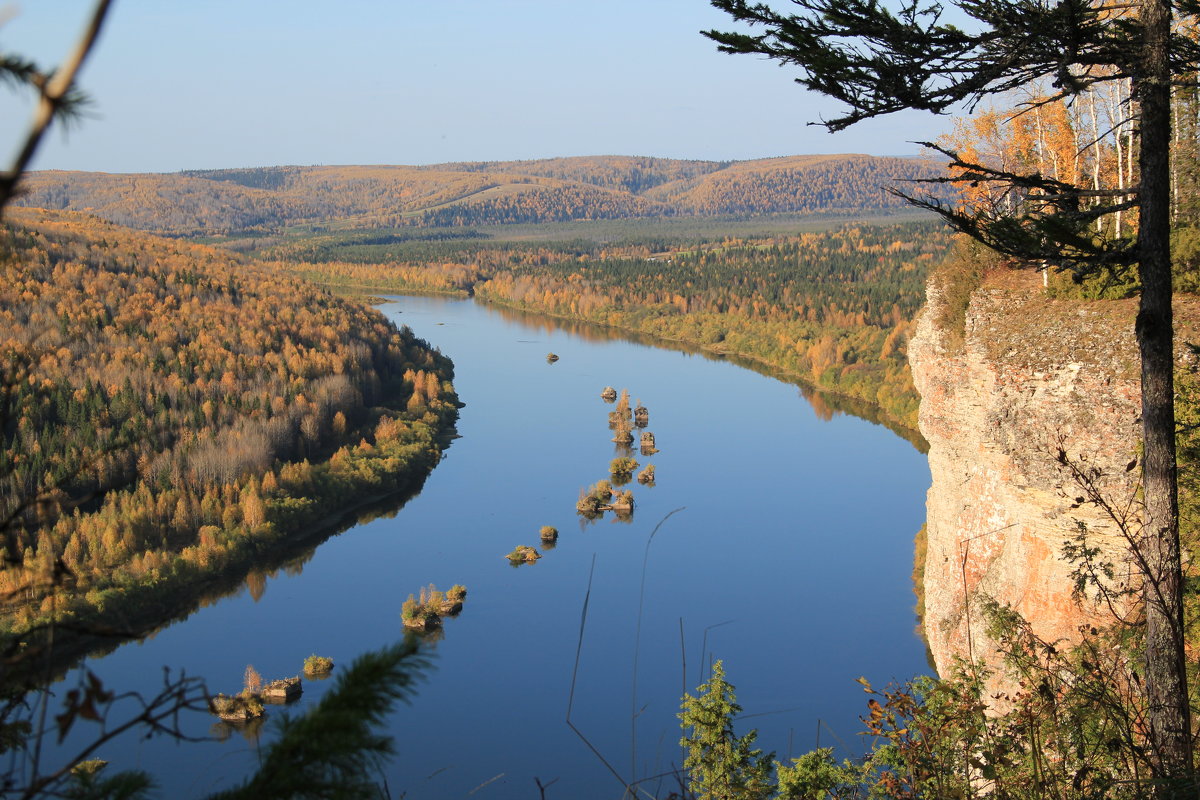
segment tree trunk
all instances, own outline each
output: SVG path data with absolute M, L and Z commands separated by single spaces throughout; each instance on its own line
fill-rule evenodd
M 1145 652 L 1145 688 L 1154 761 L 1159 771 L 1159 797 L 1179 797 L 1180 781 L 1190 785 L 1192 770 L 1190 718 L 1184 655 L 1182 593 L 1177 499 L 1173 370 L 1173 333 L 1170 235 L 1170 93 L 1168 55 L 1170 0 L 1141 0 L 1141 19 L 1145 27 L 1141 61 L 1134 92 L 1141 109 L 1140 175 L 1138 247 L 1142 288 L 1136 327 L 1142 366 L 1143 471 L 1145 510 L 1139 548 L 1145 574 L 1146 647 Z

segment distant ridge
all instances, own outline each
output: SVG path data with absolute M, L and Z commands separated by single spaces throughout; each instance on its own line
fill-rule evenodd
M 797 156 L 726 162 L 619 156 L 577 157 L 498 162 L 463 162 L 418 166 L 290 166 L 134 174 L 46 171 L 29 174 L 20 205 L 88 212 L 115 223 L 138 229 L 181 235 L 270 232 L 288 225 L 338 223 L 341 227 L 456 226 L 664 216 L 752 215 L 783 212 L 808 213 L 876 211 L 900 207 L 903 202 L 885 191 L 885 187 L 942 174 L 944 168 L 931 160 L 846 154 Z

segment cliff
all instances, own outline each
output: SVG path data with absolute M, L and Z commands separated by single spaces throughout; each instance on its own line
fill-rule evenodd
M 1072 600 L 1072 566 L 1062 558 L 1062 547 L 1084 523 L 1090 540 L 1117 569 L 1118 578 L 1129 571 L 1125 545 L 1116 525 L 1093 505 L 1071 508 L 1081 492 L 1055 457 L 1060 445 L 1070 457 L 1102 470 L 1099 486 L 1108 498 L 1125 503 L 1134 497 L 1139 470 L 1125 470 L 1139 448 L 1139 385 L 1134 334 L 1135 301 L 1088 302 L 1047 298 L 1038 273 L 999 270 L 987 275 L 970 299 L 960 337 L 941 288 L 933 280 L 908 353 L 920 400 L 919 425 L 928 443 L 932 482 L 928 495 L 927 552 L 925 571 L 925 630 L 938 670 L 944 672 L 954 657 L 972 655 L 994 664 L 995 644 L 986 637 L 977 609 L 983 593 L 1016 608 L 1046 641 L 1070 640 L 1098 609 L 1088 601 L 1081 605 Z

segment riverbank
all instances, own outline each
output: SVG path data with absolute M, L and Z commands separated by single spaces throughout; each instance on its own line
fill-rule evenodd
M 207 585 L 211 576 L 238 570 L 350 505 L 407 488 L 436 465 L 458 414 L 452 363 L 433 348 L 372 310 L 290 276 L 258 268 L 220 250 L 118 228 L 82 214 L 28 210 L 14 215 L 0 233 L 8 257 L 0 260 L 0 314 L 13 323 L 0 384 L 5 398 L 0 453 L 0 500 L 5 566 L 0 572 L 0 624 L 19 652 L 6 665 L 10 674 L 49 640 L 97 632 L 137 637 Z
M 622 316 L 619 321 L 601 321 L 560 314 L 535 306 L 510 302 L 487 291 L 485 283 L 474 295 L 476 302 L 520 313 L 546 317 L 562 323 L 590 325 L 627 335 L 642 337 L 652 343 L 672 349 L 683 349 L 730 361 L 765 375 L 796 384 L 819 414 L 835 412 L 849 413 L 885 426 L 924 453 L 928 446 L 915 425 L 917 395 L 908 378 L 908 391 L 898 392 L 887 391 L 887 396 L 902 402 L 903 413 L 890 412 L 877 399 L 884 386 L 867 381 L 853 385 L 863 387 L 861 391 L 847 390 L 814 383 L 801 371 L 787 365 L 784 359 L 774 359 L 756 354 L 753 347 L 738 348 L 738 342 L 764 341 L 752 336 L 728 336 L 719 344 L 706 343 L 698 339 L 664 333 L 653 321 L 657 317 L 648 317 L 646 325 L 630 324 L 631 316 Z
M 124 641 L 140 638 L 195 611 L 205 599 L 239 585 L 251 570 L 269 568 L 357 522 L 362 511 L 384 505 L 393 511 L 419 490 L 454 437 L 457 403 L 448 400 L 443 410 L 432 419 L 411 421 L 393 438 L 369 444 L 363 438 L 353 449 L 345 444 L 322 461 L 278 465 L 278 489 L 262 497 L 266 518 L 257 526 L 242 524 L 200 531 L 199 536 L 223 543 L 200 557 L 187 549 L 157 568 L 144 581 L 122 580 L 75 595 L 66 587 L 50 595 L 46 611 L 4 634 L 25 639 L 21 658 L 9 666 L 5 680 L 18 681 L 35 671 L 41 680 L 48 663 L 57 674 L 85 655 L 104 651 Z
M 190 617 L 87 665 L 109 688 L 147 692 L 160 684 L 164 664 L 206 677 L 213 689 L 239 687 L 246 664 L 271 677 L 293 674 L 313 651 L 345 664 L 404 635 L 400 612 L 406 595 L 423 585 L 467 584 L 473 600 L 440 641 L 427 641 L 437 662 L 413 703 L 388 719 L 385 732 L 395 736 L 400 754 L 383 768 L 392 793 L 415 798 L 459 797 L 504 771 L 488 788 L 498 796 L 521 796 L 539 777 L 565 796 L 603 795 L 610 774 L 575 737 L 559 735 L 574 670 L 579 678 L 572 721 L 591 738 L 630 754 L 630 666 L 642 574 L 646 575 L 637 692 L 637 758 L 636 777 L 655 774 L 678 733 L 678 697 L 703 679 L 697 671 L 715 654 L 744 676 L 738 695 L 748 712 L 795 709 L 758 719 L 762 745 L 775 750 L 813 745 L 803 734 L 818 717 L 851 745 L 864 707 L 861 687 L 846 676 L 864 675 L 874 683 L 927 670 L 923 645 L 912 633 L 911 534 L 923 520 L 924 458 L 884 428 L 845 415 L 828 424 L 812 413 L 796 387 L 717 359 L 647 346 L 649 340 L 461 300 L 405 297 L 379 309 L 455 360 L 455 390 L 468 403 L 455 427 L 460 435 L 417 494 L 397 514 L 383 514 L 281 564 L 268 556 L 240 588 L 232 580 Z M 658 445 L 656 487 L 635 486 L 637 507 L 631 522 L 580 524 L 574 509 L 579 487 L 605 477 L 614 451 L 599 390 L 609 384 L 627 387 L 647 405 Z M 224 742 L 131 741 L 105 755 L 114 764 L 150 764 L 165 796 L 193 797 L 254 767 L 254 747 L 236 733 Z M 501 556 L 518 543 L 535 544 L 543 524 L 559 529 L 557 545 L 535 567 L 512 569 Z M 824 608 L 793 635 L 779 636 L 779 619 L 762 608 Z M 514 686 L 523 686 L 520 715 L 510 733 L 498 741 L 488 723 L 512 698 Z M 307 682 L 295 713 L 318 701 L 329 684 Z M 744 407 L 752 397 L 754 422 L 735 426 L 726 411 Z M 580 649 L 580 614 L 595 559 L 585 637 Z M 208 736 L 210 717 L 185 721 L 189 735 Z M 653 537 L 646 559 L 648 535 L 667 512 L 683 506 Z M 60 694 L 78 684 L 75 673 L 53 689 Z M 686 685 L 681 674 L 681 616 L 686 655 Z M 861 503 L 862 486 L 871 486 L 873 503 Z M 867 583 L 844 580 L 853 573 L 873 576 Z M 716 452 L 713 436 L 727 433 Z
M 605 239 L 523 239 L 514 232 L 496 232 L 495 238 L 363 246 L 352 237 L 310 240 L 300 236 L 261 253 L 263 264 L 336 287 L 473 296 L 522 310 L 654 336 L 665 342 L 680 342 L 718 356 L 734 356 L 763 365 L 785 378 L 875 407 L 878 414 L 916 442 L 918 400 L 907 362 L 907 343 L 923 300 L 927 270 L 943 259 L 951 243 L 947 229 L 932 221 L 863 221 L 742 236 L 712 230 L 705 237 L 646 236 Z
M 763 342 L 769 343 L 770 336 L 740 335 L 726 336 L 719 344 L 707 343 L 700 338 L 663 333 L 660 327 L 649 322 L 655 318 L 641 318 L 644 324 L 629 324 L 629 316 L 617 321 L 592 319 L 558 313 L 551 309 L 529 304 L 515 303 L 487 291 L 487 280 L 472 286 L 472 291 L 459 290 L 431 291 L 412 287 L 403 282 L 353 286 L 321 280 L 321 273 L 305 272 L 310 278 L 334 292 L 358 299 L 377 292 L 382 294 L 472 299 L 481 304 L 533 317 L 542 317 L 563 326 L 588 326 L 598 331 L 609 331 L 615 336 L 645 340 L 647 344 L 701 354 L 735 363 L 752 371 L 797 385 L 819 415 L 828 418 L 837 413 L 847 413 L 884 426 L 924 453 L 929 447 L 916 426 L 916 396 L 906 366 L 898 369 L 902 376 L 898 382 L 892 374 L 890 383 L 899 383 L 901 390 L 883 390 L 885 381 L 862 380 L 851 387 L 820 385 L 811 381 L 811 373 L 797 368 L 784 357 L 774 359 L 753 352 Z M 878 400 L 881 390 L 889 399 L 889 406 L 900 411 L 890 411 Z M 737 347 L 748 341 L 752 346 Z

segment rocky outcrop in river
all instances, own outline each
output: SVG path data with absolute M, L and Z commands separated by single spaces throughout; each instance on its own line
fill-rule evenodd
M 1062 547 L 1083 522 L 1091 540 L 1121 572 L 1129 571 L 1123 541 L 1114 523 L 1092 505 L 1071 508 L 1081 492 L 1056 458 L 1057 449 L 1104 472 L 1100 487 L 1109 498 L 1126 503 L 1135 491 L 1139 470 L 1125 471 L 1138 449 L 1140 404 L 1133 301 L 1082 302 L 1047 298 L 1038 273 L 1002 271 L 987 276 L 971 297 L 964 320 L 951 320 L 942 291 L 931 281 L 927 305 L 908 350 L 914 381 L 921 396 L 919 427 L 928 442 L 932 484 L 928 494 L 927 553 L 924 576 L 925 630 L 938 670 L 944 672 L 955 656 L 973 656 L 994 663 L 996 645 L 986 637 L 977 607 L 984 593 L 1017 609 L 1045 640 L 1071 640 L 1096 607 L 1072 602 L 1072 566 L 1062 558 Z

